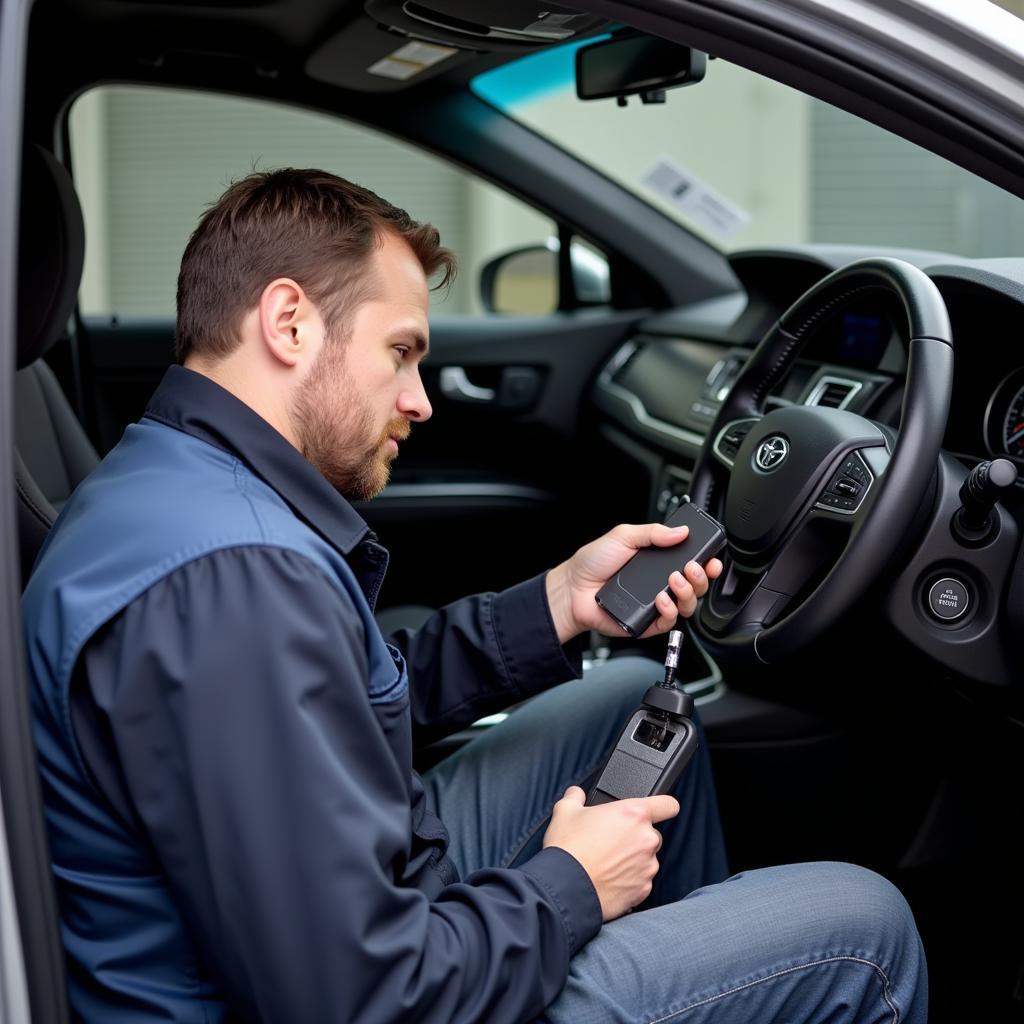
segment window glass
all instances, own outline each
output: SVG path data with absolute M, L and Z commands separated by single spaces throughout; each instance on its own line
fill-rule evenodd
M 73 168 L 86 222 L 87 249 L 80 304 L 85 314 L 168 317 L 174 315 L 176 279 L 182 251 L 202 211 L 233 181 L 254 170 L 287 166 L 322 168 L 359 183 L 439 229 L 443 241 L 460 256 L 460 274 L 447 298 L 435 294 L 433 306 L 440 313 L 479 312 L 478 283 L 480 266 L 497 253 L 531 244 L 544 244 L 556 232 L 552 221 L 488 184 L 410 146 L 373 131 L 325 116 L 271 103 L 193 92 L 121 86 L 97 88 L 76 101 L 70 120 Z
M 915 248 L 966 255 L 1014 255 L 1024 250 L 1024 205 L 1017 198 L 924 149 L 840 109 L 721 59 L 708 60 L 703 81 L 666 91 L 663 103 L 644 104 L 635 95 L 620 109 L 615 98 L 581 101 L 575 94 L 575 58 L 580 42 L 529 55 L 477 76 L 471 86 L 480 97 L 590 165 L 724 251 L 782 244 L 824 243 Z M 1004 0 L 1011 10 L 1024 9 L 1024 0 Z

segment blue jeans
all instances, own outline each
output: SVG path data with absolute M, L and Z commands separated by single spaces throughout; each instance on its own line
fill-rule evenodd
M 707 752 L 701 735 L 701 749 L 684 772 L 677 789 L 682 812 L 664 827 L 659 876 L 645 908 L 609 923 L 572 961 L 566 987 L 541 1018 L 549 1024 L 664 1024 L 797 1022 L 923 1024 L 927 1018 L 926 965 L 911 911 L 896 888 L 874 872 L 843 863 L 805 863 L 744 872 L 729 879 Z M 592 669 L 583 680 L 567 683 L 532 700 L 508 719 L 426 773 L 427 798 L 452 833 L 451 855 L 464 877 L 481 866 L 516 866 L 540 849 L 552 806 L 570 784 L 589 786 L 626 719 L 648 685 L 662 675 L 657 663 L 625 657 Z

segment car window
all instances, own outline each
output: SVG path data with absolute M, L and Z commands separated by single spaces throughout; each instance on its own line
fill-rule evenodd
M 1016 197 L 928 151 L 843 110 L 722 59 L 708 60 L 703 80 L 665 92 L 660 103 L 629 97 L 624 109 L 616 109 L 616 97 L 583 101 L 576 95 L 576 52 L 590 40 L 538 52 L 476 76 L 471 86 L 479 97 L 589 164 L 719 248 L 729 250 L 767 245 L 817 243 L 917 248 L 969 256 L 1017 255 L 1024 247 L 1024 206 Z
M 184 246 L 203 209 L 220 195 L 229 183 L 257 168 L 320 167 L 368 187 L 421 220 L 432 222 L 460 259 L 460 273 L 448 296 L 434 295 L 434 308 L 443 314 L 481 312 L 478 283 L 481 267 L 498 253 L 531 245 L 550 245 L 558 230 L 550 219 L 487 183 L 409 145 L 352 123 L 278 104 L 190 91 L 108 85 L 91 91 L 76 101 L 69 117 L 73 168 L 86 222 L 87 253 L 79 304 L 84 314 L 173 317 L 177 271 Z M 543 312 L 553 301 L 550 288 L 529 297 L 534 307 L 503 310 L 507 312 Z

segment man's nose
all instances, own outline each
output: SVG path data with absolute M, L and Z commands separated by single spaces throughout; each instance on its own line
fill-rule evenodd
M 399 413 L 416 422 L 425 422 L 432 414 L 432 408 L 423 386 L 421 379 L 417 373 L 415 385 L 400 392 L 397 408 Z

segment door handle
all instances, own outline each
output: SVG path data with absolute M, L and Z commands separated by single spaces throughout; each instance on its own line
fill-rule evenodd
M 445 397 L 457 401 L 475 403 L 487 403 L 495 401 L 497 394 L 496 389 L 477 386 L 470 382 L 463 367 L 453 366 L 441 368 L 439 378 L 440 390 Z

